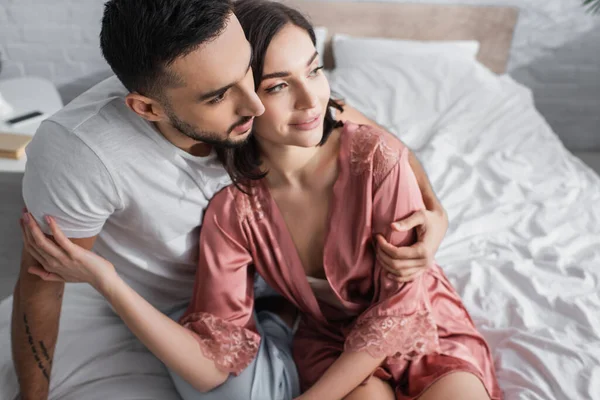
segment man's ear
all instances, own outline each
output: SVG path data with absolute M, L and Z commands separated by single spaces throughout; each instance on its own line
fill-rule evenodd
M 160 103 L 153 99 L 134 92 L 127 95 L 125 99 L 126 104 L 130 109 L 143 118 L 152 122 L 157 122 L 165 118 L 164 108 Z

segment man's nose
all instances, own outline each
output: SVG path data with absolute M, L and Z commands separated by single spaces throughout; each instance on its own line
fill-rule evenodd
M 257 117 L 263 114 L 265 110 L 265 108 L 255 91 L 246 91 L 243 96 L 239 114 L 242 116 Z

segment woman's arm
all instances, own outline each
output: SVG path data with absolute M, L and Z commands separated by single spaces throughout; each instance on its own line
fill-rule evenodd
M 445 236 L 448 228 L 448 217 L 446 211 L 435 194 L 426 172 L 417 158 L 412 151 L 408 150 L 409 156 L 408 160 L 417 181 L 425 208 L 404 219 L 387 221 L 392 225 L 392 229 L 406 232 L 416 227 L 418 235 L 418 241 L 411 246 L 398 247 L 391 244 L 381 236 L 378 241 L 378 256 L 384 267 L 392 274 L 397 276 L 399 281 L 408 281 L 414 278 L 415 274 L 421 272 L 433 262 L 435 255 Z M 344 111 L 338 114 L 337 118 L 342 121 L 349 121 L 359 124 L 374 126 L 384 130 L 386 129 L 368 118 L 359 111 L 347 104 L 343 104 Z
M 445 210 L 434 192 L 429 179 L 423 167 L 412 151 L 409 150 L 409 162 L 417 181 L 427 210 L 435 212 L 442 218 L 447 218 Z M 385 130 L 385 128 L 368 118 L 358 110 L 344 103 L 344 111 L 339 113 L 337 116 L 340 121 L 350 121 L 354 123 L 373 126 Z
M 104 296 L 129 328 L 152 353 L 197 389 L 201 391 L 208 391 L 225 381 L 229 373 L 218 369 L 213 361 L 205 357 L 192 332 L 160 312 L 126 284 L 119 276 L 111 263 L 92 252 L 70 241 L 58 227 L 54 219 L 48 218 L 48 223 L 54 238 L 54 242 L 45 237 L 36 222 L 30 217 L 27 234 L 24 238 L 40 259 L 43 268 L 35 267 L 29 271 L 45 280 L 57 282 L 82 282 L 89 283 Z
M 115 272 L 106 276 L 96 288 L 108 301 L 133 333 L 154 355 L 196 389 L 201 392 L 207 392 L 220 385 L 227 379 L 229 373 L 218 368 L 214 361 L 205 356 L 193 333 L 155 308 L 124 282 Z
M 113 265 L 101 257 L 70 242 L 61 231 L 53 219 L 49 218 L 48 223 L 54 236 L 55 243 L 45 238 L 36 223 L 32 228 L 34 246 L 40 257 L 43 268 L 32 269 L 31 272 L 48 281 L 87 282 L 97 289 L 110 303 L 125 323 L 144 345 L 171 369 L 199 391 L 209 391 L 223 383 L 231 373 L 238 374 L 252 361 L 258 350 L 260 339 L 254 328 L 252 309 L 253 303 L 253 283 L 248 268 L 251 258 L 243 245 L 235 239 L 239 236 L 229 225 L 238 221 L 227 215 L 220 223 L 209 205 L 201 233 L 199 253 L 200 257 L 192 301 L 181 321 L 183 326 L 172 320 L 155 308 L 125 283 L 118 275 Z M 239 351 L 231 351 L 237 346 Z
M 434 192 L 428 177 L 425 171 L 413 152 L 409 150 L 409 162 L 416 178 L 427 210 L 433 211 L 445 217 L 445 211 L 439 200 Z M 337 115 L 338 119 L 342 121 L 349 121 L 354 123 L 373 126 L 385 130 L 385 128 L 368 118 L 358 110 L 346 104 L 343 105 L 344 111 Z

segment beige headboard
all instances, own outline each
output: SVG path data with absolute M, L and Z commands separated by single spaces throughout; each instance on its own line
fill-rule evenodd
M 329 38 L 336 32 L 355 36 L 378 37 L 418 40 L 476 40 L 480 42 L 480 49 L 477 59 L 497 74 L 505 73 L 514 30 L 518 16 L 518 9 L 508 7 L 419 4 L 335 2 L 297 0 L 281 0 L 285 3 L 298 9 L 309 17 L 314 26 L 326 26 L 329 31 Z M 331 44 L 328 39 L 324 57 L 325 66 L 330 69 L 334 66 Z

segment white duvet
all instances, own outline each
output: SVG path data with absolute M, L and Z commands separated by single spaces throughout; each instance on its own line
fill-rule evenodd
M 412 56 L 405 59 L 338 70 L 330 75 L 332 88 L 349 102 L 396 134 L 413 149 L 422 162 L 437 193 L 449 214 L 450 228 L 437 256 L 438 262 L 447 273 L 492 349 L 500 385 L 507 399 L 552 399 L 561 400 L 600 399 L 600 177 L 569 153 L 536 110 L 530 91 L 506 76 L 495 76 L 479 64 L 467 60 Z
M 408 59 L 338 70 L 331 74 L 331 85 L 337 93 L 396 134 L 416 152 L 449 214 L 451 225 L 437 258 L 463 299 L 477 325 L 491 346 L 500 384 L 507 399 L 600 399 L 600 178 L 567 151 L 535 109 L 530 92 L 508 77 L 497 77 L 473 61 L 415 57 Z M 99 340 L 121 355 L 108 364 L 105 355 L 98 355 L 90 365 L 68 367 L 70 360 L 63 358 L 61 371 L 55 369 L 52 399 L 118 399 L 118 389 L 136 385 L 136 380 L 120 379 L 121 371 L 136 368 L 155 375 L 155 399 L 175 398 L 160 367 L 135 344 L 116 318 L 102 307 L 100 300 L 81 287 L 65 296 L 59 346 L 59 354 L 91 353 Z M 0 304 L 0 399 L 13 399 L 17 392 L 16 380 L 10 364 L 10 298 Z M 63 380 L 84 381 L 109 374 L 115 379 L 114 392 L 81 397 L 61 389 Z M 87 338 L 86 332 L 96 332 L 96 338 Z

